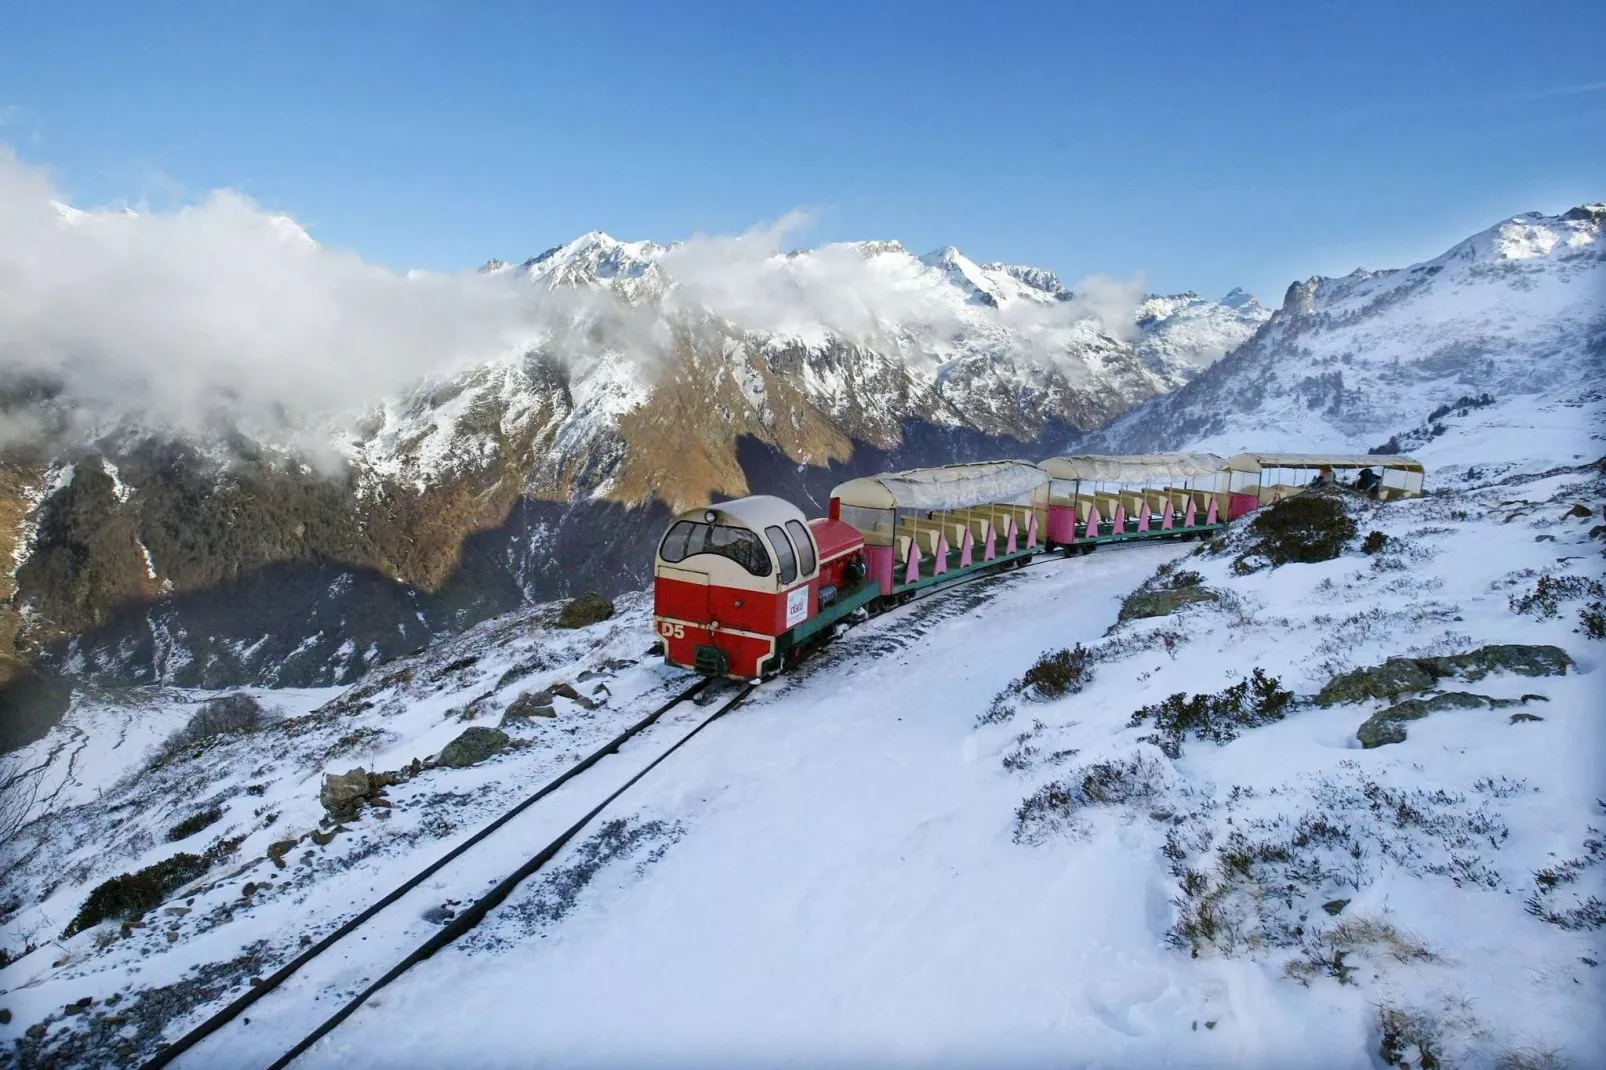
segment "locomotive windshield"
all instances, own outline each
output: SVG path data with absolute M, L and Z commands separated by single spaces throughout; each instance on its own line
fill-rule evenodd
M 734 561 L 750 574 L 759 577 L 771 575 L 771 562 L 757 535 L 748 529 L 683 520 L 671 526 L 658 552 L 664 561 L 673 564 L 700 554 L 712 554 Z

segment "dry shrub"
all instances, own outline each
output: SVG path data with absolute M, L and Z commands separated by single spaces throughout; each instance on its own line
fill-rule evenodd
M 1074 648 L 1044 653 L 1019 681 L 1018 689 L 1045 700 L 1057 699 L 1081 691 L 1092 679 L 1094 654 L 1078 643 Z
M 1315 563 L 1337 558 L 1356 535 L 1356 524 L 1350 516 L 1341 491 L 1315 489 L 1293 495 L 1258 511 L 1248 528 L 1253 543 L 1232 564 L 1237 574 L 1246 574 L 1267 566 L 1276 567 L 1291 563 Z
M 261 728 L 267 719 L 265 710 L 255 698 L 246 693 L 234 693 L 207 700 L 181 729 L 170 737 L 164 745 L 164 753 L 169 755 L 193 746 L 205 743 L 222 736 L 247 734 Z
M 1014 839 L 1017 843 L 1039 843 L 1050 832 L 1064 830 L 1074 826 L 1077 811 L 1094 805 L 1117 805 L 1148 800 L 1160 794 L 1166 784 L 1166 771 L 1159 761 L 1142 754 L 1135 754 L 1125 759 L 1097 762 L 1077 770 L 1065 779 L 1044 785 L 1017 806 Z
M 1151 720 L 1158 732 L 1142 738 L 1153 743 L 1173 759 L 1180 757 L 1184 739 L 1188 737 L 1224 744 L 1236 738 L 1240 729 L 1268 724 L 1283 718 L 1295 698 L 1292 692 L 1282 688 L 1278 678 L 1269 676 L 1256 666 L 1250 678 L 1214 694 L 1196 694 L 1190 698 L 1183 692 L 1176 693 L 1159 703 L 1141 708 L 1132 715 L 1127 727 L 1137 727 Z

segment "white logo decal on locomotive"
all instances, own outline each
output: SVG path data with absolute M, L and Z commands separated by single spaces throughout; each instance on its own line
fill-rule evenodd
M 789 628 L 801 623 L 807 618 L 809 589 L 806 585 L 788 592 L 787 596 L 785 626 Z

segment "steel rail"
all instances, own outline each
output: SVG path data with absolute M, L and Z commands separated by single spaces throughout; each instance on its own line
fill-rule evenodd
M 564 832 L 483 896 L 453 918 L 436 933 L 348 1002 L 272 1064 L 267 1070 L 282 1070 L 359 1009 L 371 997 L 410 969 L 471 931 L 522 882 L 540 869 L 613 802 L 704 729 L 744 701 L 759 685 L 749 684 L 599 803 Z
M 522 812 L 593 766 L 661 718 L 664 713 L 701 692 L 710 683 L 705 678 L 679 693 L 501 815 L 382 898 L 312 945 L 296 957 L 170 1044 L 163 1047 L 142 1065 L 141 1070 L 159 1070 L 236 1017 L 258 1000 L 277 988 L 307 964 L 405 895 L 438 871 L 480 843 Z

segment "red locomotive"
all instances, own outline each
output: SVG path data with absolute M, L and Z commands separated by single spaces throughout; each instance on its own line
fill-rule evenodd
M 759 495 L 688 511 L 675 516 L 659 547 L 655 564 L 655 622 L 668 662 L 714 676 L 756 679 L 781 669 L 828 636 L 837 622 L 857 611 L 878 594 L 878 588 L 866 582 L 863 536 L 848 524 L 828 519 L 807 520 L 795 506 L 779 498 Z

